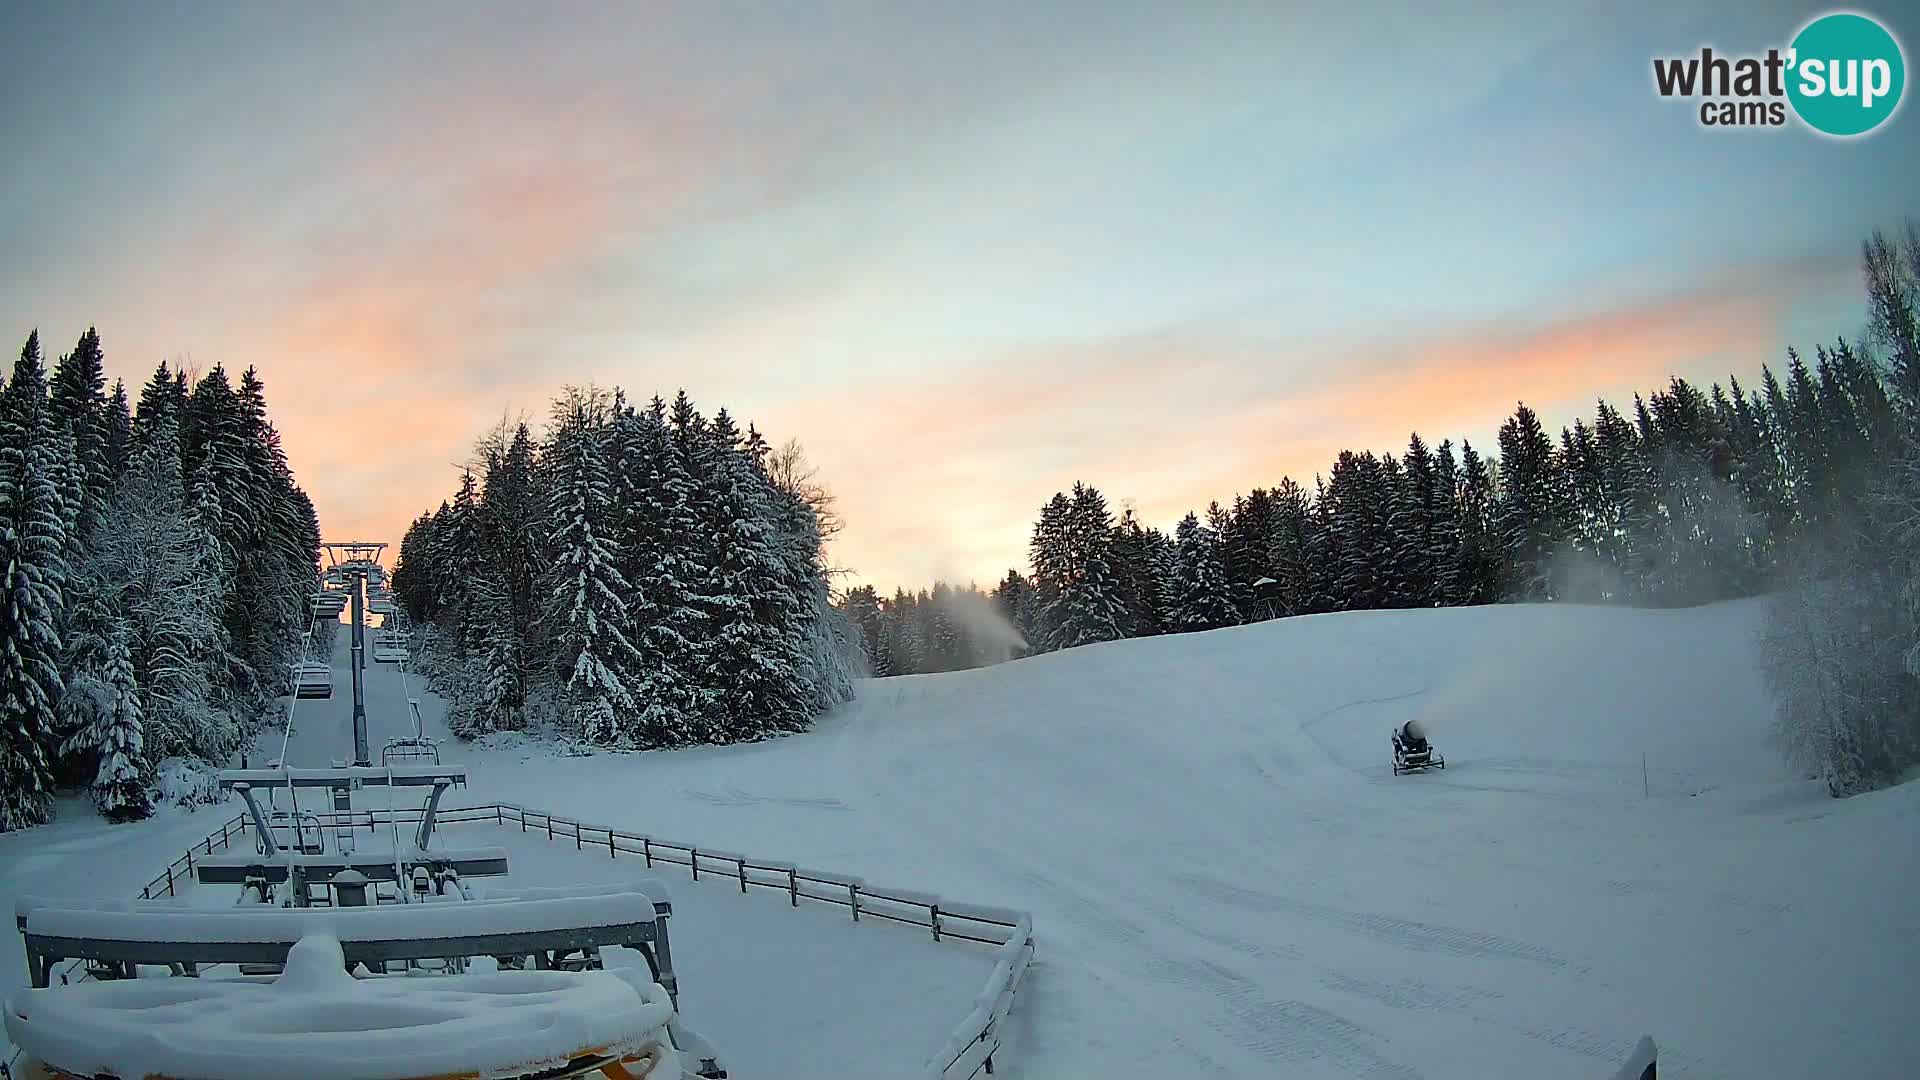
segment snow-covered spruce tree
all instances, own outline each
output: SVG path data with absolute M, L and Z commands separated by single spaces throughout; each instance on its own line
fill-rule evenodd
M 648 661 L 642 722 L 651 739 L 663 739 L 662 745 L 705 741 L 713 725 L 714 697 L 707 654 L 713 576 L 702 519 L 703 482 L 707 472 L 705 423 L 683 390 L 678 392 L 670 410 L 657 397 L 652 400 L 650 427 L 658 429 L 660 473 L 651 514 L 659 529 L 655 559 L 642 588 L 655 612 L 645 628 L 641 648 Z
M 1391 469 L 1375 453 L 1343 451 L 1333 464 L 1322 500 L 1331 546 L 1329 570 L 1333 575 L 1332 600 L 1334 610 L 1365 610 L 1394 606 L 1398 598 L 1399 577 L 1394 560 L 1394 540 L 1389 521 L 1397 496 Z
M 30 336 L 0 398 L 0 832 L 46 822 L 50 815 L 59 700 L 62 692 L 60 628 L 64 618 L 66 519 L 59 483 L 66 467 L 65 440 L 56 438 L 46 402 L 46 390 L 37 334 Z
M 75 519 L 74 548 L 91 535 L 110 493 L 114 476 L 109 444 L 113 434 L 106 388 L 103 353 L 97 331 L 90 327 L 81 337 L 72 352 L 62 357 L 53 371 L 48 404 L 56 420 L 67 429 L 74 441 L 77 499 L 72 512 Z
M 1125 614 L 1110 557 L 1113 523 L 1103 495 L 1096 488 L 1076 482 L 1070 499 L 1066 525 L 1066 575 L 1052 601 L 1056 641 L 1062 649 L 1124 637 L 1121 624 Z
M 612 536 L 612 510 L 608 477 L 601 446 L 605 421 L 591 414 L 586 403 L 576 395 L 562 401 L 549 454 L 553 487 L 549 507 L 555 567 L 548 593 L 548 618 L 554 629 L 556 657 L 566 676 L 565 683 L 574 719 L 582 738 L 606 746 L 633 744 L 627 722 L 637 704 L 626 682 L 639 657 L 624 633 L 627 620 L 624 596 L 630 588 L 617 567 L 618 551 Z
M 1060 628 L 1060 599 L 1073 572 L 1071 537 L 1072 506 L 1065 492 L 1057 492 L 1043 506 L 1030 542 L 1030 560 L 1035 588 L 1035 635 L 1030 640 L 1036 651 L 1050 651 L 1062 647 Z
M 705 683 L 718 707 L 710 716 L 709 742 L 739 742 L 803 728 L 811 712 L 802 667 L 806 663 L 800 597 L 795 595 L 773 531 L 772 489 L 739 444 L 739 433 L 725 408 L 716 413 L 705 435 L 710 441 L 704 499 L 713 582 L 708 592 L 708 626 Z
M 1190 511 L 1176 528 L 1177 602 L 1174 621 L 1175 628 L 1182 631 L 1208 630 L 1231 625 L 1237 621 L 1237 612 L 1228 595 L 1216 537 Z
M 1118 598 L 1122 607 L 1122 637 L 1141 637 L 1157 635 L 1165 630 L 1166 612 L 1163 606 L 1164 591 L 1157 579 L 1152 550 L 1157 532 L 1142 527 L 1132 511 L 1128 509 L 1114 528 L 1109 548 L 1109 558 L 1116 578 Z
M 797 440 L 789 440 L 773 451 L 758 430 L 750 426 L 743 450 L 760 482 L 768 488 L 775 551 L 787 589 L 798 601 L 788 614 L 788 632 L 799 641 L 798 691 L 807 709 L 792 730 L 803 730 L 811 715 L 824 712 L 855 697 L 854 680 L 860 657 L 859 630 L 834 603 L 827 557 L 828 531 L 841 528 L 833 495 L 820 480 Z
M 430 560 L 427 553 L 431 541 L 432 515 L 422 514 L 411 523 L 403 536 L 390 585 L 397 601 L 411 622 L 421 625 L 429 623 L 435 618 Z
M 857 632 L 862 653 L 862 674 L 872 677 L 883 677 L 892 673 L 890 659 L 882 632 L 882 609 L 880 600 L 873 586 L 863 585 L 847 590 L 839 606 Z
M 483 537 L 478 483 L 471 470 L 465 470 L 443 527 L 437 534 L 438 542 L 434 557 L 437 568 L 436 605 L 449 638 L 463 655 L 476 655 L 483 650 L 485 641 L 484 615 L 473 602 L 472 586 L 484 563 Z
M 487 615 L 487 647 L 483 660 L 479 702 L 486 730 L 515 730 L 523 726 L 522 717 L 527 698 L 524 626 L 516 624 L 509 589 L 489 580 L 476 581 L 476 601 Z
M 479 533 L 483 547 L 482 574 L 486 591 L 480 602 L 484 615 L 482 638 L 488 658 L 489 700 L 499 703 L 501 722 L 516 714 L 525 698 L 534 627 L 538 622 L 538 572 L 546 538 L 541 536 L 545 507 L 536 486 L 533 441 L 527 425 L 521 422 L 509 433 L 500 430 L 483 444 L 484 486 L 479 505 Z M 509 664 L 505 669 L 495 669 L 494 660 Z
M 213 681 L 225 634 L 217 607 L 221 585 L 203 566 L 209 546 L 203 532 L 189 520 L 184 503 L 176 424 L 168 417 L 153 425 L 104 513 L 90 559 L 90 582 L 124 619 L 135 679 L 143 698 L 146 748 L 151 760 L 182 754 L 222 761 L 239 742 L 240 732 L 232 717 L 214 703 Z
M 624 409 L 614 419 L 611 436 L 623 488 L 619 491 L 623 572 L 634 587 L 628 609 L 631 639 L 644 658 L 634 689 L 641 708 L 634 724 L 636 745 L 649 748 L 678 746 L 695 740 L 697 640 L 701 618 L 686 580 L 693 572 L 687 561 L 695 555 L 699 526 L 690 500 L 694 492 L 670 432 L 665 402 L 655 395 L 645 410 Z
M 1466 605 L 1492 603 L 1499 599 L 1499 585 L 1502 569 L 1500 536 L 1497 531 L 1494 485 L 1490 466 L 1469 441 L 1462 440 L 1460 523 L 1461 537 L 1457 602 Z
M 1459 500 L 1459 468 L 1451 440 L 1443 440 L 1434 451 L 1431 531 L 1423 559 L 1432 576 L 1430 597 L 1435 605 L 1448 606 L 1459 602 L 1459 585 L 1461 530 Z
M 1258 575 L 1251 577 L 1237 576 L 1244 570 L 1236 567 L 1232 557 L 1232 533 L 1235 515 L 1215 500 L 1208 504 L 1205 521 L 1216 543 L 1216 557 L 1220 564 L 1223 585 L 1228 599 L 1235 609 L 1234 623 L 1244 622 L 1243 613 L 1251 608 L 1251 583 Z
M 1500 430 L 1499 441 L 1503 486 L 1498 525 L 1501 547 L 1508 570 L 1507 596 L 1517 600 L 1545 600 L 1554 598 L 1553 561 L 1566 536 L 1560 511 L 1562 505 L 1557 487 L 1560 480 L 1552 445 L 1535 412 L 1522 402 Z
M 108 483 L 101 493 L 102 505 L 110 497 L 112 488 L 128 468 L 132 447 L 132 417 L 124 380 L 115 379 L 104 414 L 105 429 L 103 451 L 108 473 Z
M 1920 227 L 1910 225 L 1902 241 L 1874 233 L 1864 250 L 1873 333 L 1884 355 L 1886 419 L 1873 419 L 1879 407 L 1865 390 L 1851 413 L 1867 434 L 1866 451 L 1835 455 L 1831 448 L 1849 441 L 1815 428 L 1817 414 L 1806 403 L 1813 393 L 1803 365 L 1790 372 L 1790 390 L 1768 385 L 1768 400 L 1790 442 L 1789 470 L 1805 515 L 1816 525 L 1800 535 L 1788 555 L 1792 587 L 1774 601 L 1765 635 L 1768 679 L 1775 695 L 1777 730 L 1791 758 L 1824 778 L 1832 794 L 1846 796 L 1897 783 L 1920 764 L 1920 589 L 1913 581 L 1920 568 L 1920 428 Z
M 306 598 L 318 586 L 319 523 L 310 499 L 295 482 L 278 433 L 267 417 L 264 387 L 255 369 L 244 371 L 237 393 L 244 485 L 241 493 L 222 492 L 223 502 L 239 497 L 251 504 L 250 512 L 236 517 L 248 523 L 240 548 L 227 540 L 236 565 L 235 602 L 230 607 L 229 626 L 238 663 L 233 680 L 237 714 L 249 720 L 262 714 L 271 698 L 279 693 L 278 674 L 290 664 L 309 619 Z
M 1401 585 L 1401 601 L 1408 607 L 1430 607 L 1440 602 L 1441 582 L 1433 560 L 1436 534 L 1440 513 L 1436 459 L 1418 432 L 1410 434 L 1408 449 L 1402 460 L 1402 480 L 1390 522 L 1394 549 L 1392 556 Z
M 143 712 L 128 645 L 127 633 L 117 628 L 110 636 L 103 682 L 111 703 L 96 715 L 94 731 L 86 738 L 97 754 L 97 770 L 90 788 L 95 805 L 112 821 L 127 821 L 147 818 L 153 810 L 149 794 L 150 766 L 145 755 Z

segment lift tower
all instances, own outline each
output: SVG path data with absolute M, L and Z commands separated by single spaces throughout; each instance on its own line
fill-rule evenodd
M 352 627 L 350 668 L 351 674 L 354 766 L 371 766 L 364 691 L 364 672 L 366 660 L 365 635 L 365 594 L 370 571 L 379 566 L 378 560 L 387 545 L 383 542 L 331 542 L 322 544 L 334 568 L 344 572 L 348 581 Z

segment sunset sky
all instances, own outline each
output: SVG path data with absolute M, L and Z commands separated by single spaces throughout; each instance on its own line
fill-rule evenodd
M 506 413 L 539 415 L 561 384 L 593 380 L 644 397 L 677 389 L 806 446 L 849 521 L 834 558 L 883 589 L 945 577 L 988 584 L 1024 559 L 1035 512 L 1051 493 L 1084 478 L 1155 524 L 1289 474 L 1309 485 L 1340 447 L 1402 450 L 1409 430 L 1485 442 L 1520 397 L 1558 426 L 1677 374 L 1718 379 L 1863 326 L 1858 249 L 1865 231 L 1920 213 L 1920 122 L 1911 106 L 1866 140 L 1828 141 L 1802 129 L 1713 131 L 1651 89 L 1653 56 L 1780 46 L 1823 5 L 1746 3 L 1717 14 L 1665 5 L 1339 5 L 767 3 L 557 5 L 9 4 L 1 11 L 0 327 L 12 352 L 36 325 L 55 356 L 97 323 L 112 373 L 137 387 L 161 360 L 260 368 L 292 461 L 331 539 L 398 539 L 408 520 L 452 493 L 474 438 Z M 1912 65 L 1920 33 L 1888 5 Z

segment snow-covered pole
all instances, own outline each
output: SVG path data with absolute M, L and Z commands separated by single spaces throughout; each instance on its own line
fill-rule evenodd
M 352 627 L 351 659 L 350 666 L 353 701 L 352 710 L 353 734 L 356 766 L 368 768 L 371 764 L 364 696 L 363 658 L 365 646 L 364 571 L 356 571 L 353 586 L 350 591 Z

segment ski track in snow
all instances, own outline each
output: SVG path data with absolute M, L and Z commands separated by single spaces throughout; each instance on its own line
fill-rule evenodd
M 447 756 L 472 768 L 473 786 L 450 804 L 506 801 L 662 836 L 858 874 L 875 883 L 1033 911 L 1038 945 L 995 1069 L 1008 1078 L 1520 1076 L 1593 1080 L 1609 1075 L 1643 1031 L 1660 1040 L 1662 1076 L 1905 1076 L 1920 1048 L 1907 1005 L 1920 990 L 1919 847 L 1920 785 L 1836 804 L 1784 770 L 1765 736 L 1768 712 L 1752 657 L 1756 601 L 1674 613 L 1531 606 L 1310 617 L 1210 633 L 1087 647 L 980 671 L 863 681 L 858 699 L 802 735 L 750 746 L 580 758 L 447 744 Z M 113 830 L 53 826 L 39 839 L 0 836 L 0 891 L 57 880 L 66 891 L 126 893 L 232 808 Z M 288 759 L 320 766 L 342 753 L 347 680 L 341 669 L 332 700 L 302 702 Z M 1428 726 L 1448 768 L 1397 778 L 1388 769 L 1388 729 L 1415 716 Z M 407 733 L 397 674 L 368 666 L 370 745 Z M 444 735 L 444 707 L 415 682 L 431 735 Z M 676 903 L 695 906 L 707 885 L 680 885 Z M 736 1030 L 763 1025 L 743 999 Z

